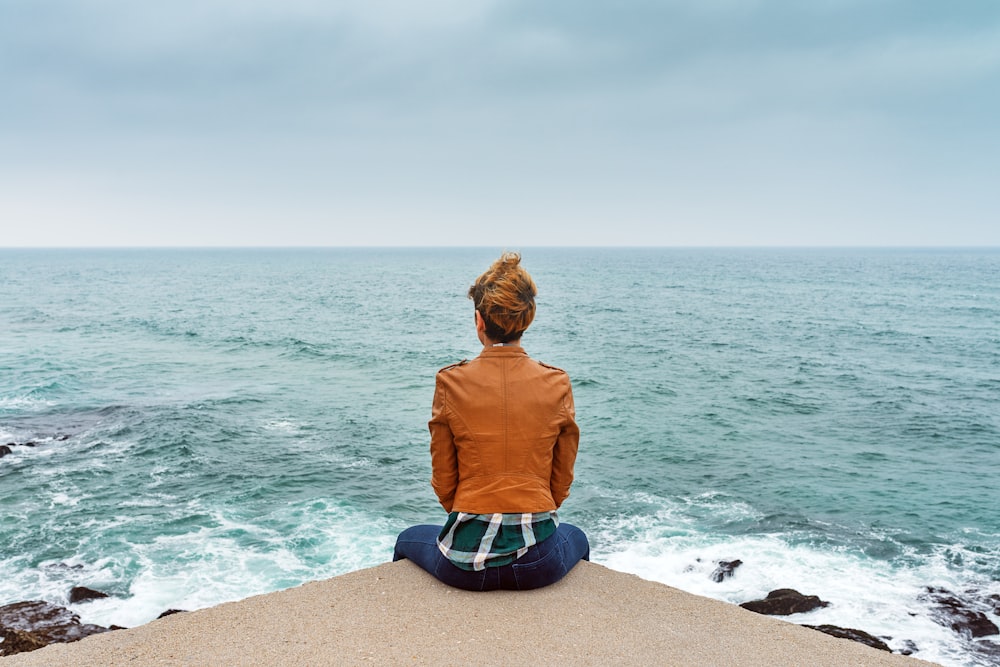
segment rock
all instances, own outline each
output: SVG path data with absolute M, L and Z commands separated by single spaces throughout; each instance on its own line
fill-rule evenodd
M 880 650 L 891 652 L 890 647 L 880 639 L 866 632 L 860 630 L 824 624 L 819 626 L 805 625 L 805 626 L 835 637 L 847 639 L 859 642 Z
M 899 651 L 900 654 L 905 655 L 911 655 L 919 651 L 917 645 L 911 640 L 903 640 L 903 647 Z
M 743 608 L 758 613 L 768 615 L 788 615 L 807 612 L 821 607 L 825 607 L 830 604 L 813 595 L 806 596 L 792 589 L 777 589 L 769 593 L 765 599 L 746 602 L 739 604 Z
M 976 608 L 975 602 L 957 597 L 953 592 L 941 588 L 928 587 L 925 598 L 936 604 L 932 609 L 931 617 L 936 623 L 952 629 L 957 633 L 969 638 L 976 638 L 1000 634 L 1000 628 L 988 618 L 984 612 Z
M 736 568 L 743 564 L 738 558 L 731 561 L 718 561 L 718 567 L 711 573 L 711 579 L 718 584 L 728 577 L 732 577 Z
M 107 628 L 90 624 L 81 624 L 78 616 L 68 609 L 42 601 L 24 601 L 10 604 L 0 607 L 0 629 L 25 631 L 44 644 L 75 641 L 90 635 L 106 632 Z
M 174 614 L 179 613 L 185 613 L 185 610 L 173 609 L 169 609 L 158 615 L 157 619 Z
M 12 448 L 17 447 L 29 447 L 33 448 L 39 445 L 39 442 L 33 440 L 21 443 L 15 442 L 9 442 L 4 445 L 0 445 L 0 458 L 12 453 Z M 65 441 L 71 436 L 67 435 L 62 435 L 54 438 L 57 441 Z
M 109 597 L 108 594 L 86 587 L 80 586 L 72 588 L 69 594 L 69 603 L 73 604 L 78 602 Z
M 0 636 L 3 640 L 0 644 L 0 656 L 8 656 L 20 653 L 32 651 L 47 645 L 47 643 L 29 632 L 0 626 Z

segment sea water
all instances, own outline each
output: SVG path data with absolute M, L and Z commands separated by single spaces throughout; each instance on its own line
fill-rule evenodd
M 530 355 L 570 372 L 582 434 L 573 492 L 559 515 L 587 531 L 596 563 L 734 604 L 762 597 L 774 588 L 793 588 L 830 602 L 830 606 L 788 620 L 859 628 L 888 639 L 889 646 L 944 665 L 988 664 L 973 641 L 933 621 L 927 586 L 942 587 L 980 602 L 1000 594 L 1000 251 L 962 249 L 520 249 L 538 285 L 538 315 L 522 342 Z M 0 250 L 0 443 L 18 443 L 0 462 L 0 604 L 33 598 L 65 604 L 70 587 L 82 584 L 110 593 L 108 598 L 71 606 L 86 622 L 132 626 L 149 621 L 168 608 L 195 609 L 389 561 L 395 535 L 410 524 L 444 520 L 430 488 L 427 423 L 436 369 L 479 353 L 467 287 L 501 249 L 466 249 Z M 742 560 L 733 576 L 717 583 L 711 576 L 719 560 Z

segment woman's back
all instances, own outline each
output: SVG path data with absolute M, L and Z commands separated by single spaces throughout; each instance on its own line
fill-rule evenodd
M 537 512 L 555 510 L 569 494 L 579 435 L 569 378 L 565 371 L 532 360 L 520 346 L 488 346 L 475 360 L 446 368 L 439 372 L 430 422 L 433 486 L 446 510 L 477 513 L 496 512 Z M 452 447 L 457 458 L 457 478 L 453 476 Z

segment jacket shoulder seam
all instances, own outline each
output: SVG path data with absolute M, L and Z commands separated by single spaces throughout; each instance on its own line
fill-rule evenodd
M 469 361 L 468 359 L 464 359 L 460 361 L 446 366 L 439 369 L 437 372 L 440 373 L 444 372 L 466 365 Z
M 539 365 L 548 369 L 554 370 L 564 374 L 567 372 L 563 369 L 537 360 L 536 361 Z

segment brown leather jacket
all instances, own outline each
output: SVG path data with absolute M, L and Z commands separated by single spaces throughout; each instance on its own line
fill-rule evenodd
M 557 509 L 569 495 L 579 438 L 570 380 L 564 371 L 532 360 L 520 346 L 485 347 L 477 358 L 438 371 L 429 430 L 431 435 L 432 486 L 445 510 L 482 514 L 539 512 Z

